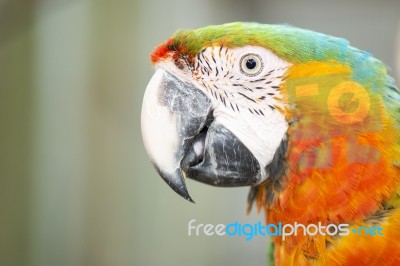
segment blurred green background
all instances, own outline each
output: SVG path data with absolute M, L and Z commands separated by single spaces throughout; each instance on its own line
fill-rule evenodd
M 140 129 L 140 113 L 142 96 L 153 71 L 148 57 L 152 49 L 179 28 L 191 28 L 234 21 L 256 21 L 266 23 L 288 23 L 349 39 L 354 46 L 370 51 L 393 69 L 392 74 L 398 81 L 400 70 L 400 0 L 321 1 L 315 0 L 292 1 L 186 0 L 159 1 L 151 0 L 123 1 L 48 0 L 0 0 L 0 242 L 0 265 L 64 266 L 71 265 L 265 265 L 267 240 L 259 237 L 250 241 L 240 237 L 188 237 L 187 222 L 193 218 L 199 223 L 259 222 L 265 215 L 254 212 L 249 216 L 244 215 L 248 188 L 221 189 L 189 181 L 187 186 L 197 204 L 193 205 L 177 196 L 157 175 L 148 161 L 142 143 Z

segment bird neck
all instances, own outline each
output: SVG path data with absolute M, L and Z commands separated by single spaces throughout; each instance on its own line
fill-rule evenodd
M 265 204 L 267 196 L 267 189 L 261 190 L 258 196 L 258 205 L 262 206 L 263 202 L 267 217 L 267 223 L 278 224 L 301 224 L 305 226 L 312 224 L 326 226 L 330 224 L 338 225 L 343 224 L 355 225 L 364 223 L 369 219 L 386 208 L 398 208 L 399 203 L 393 204 L 394 200 L 398 201 L 400 167 L 393 167 L 392 160 L 389 153 L 385 153 L 380 147 L 386 147 L 393 139 L 383 138 L 377 134 L 367 134 L 361 139 L 365 146 L 376 147 L 369 152 L 374 153 L 377 148 L 380 152 L 379 160 L 371 162 L 349 162 L 347 157 L 349 141 L 347 137 L 334 137 L 330 141 L 312 140 L 289 143 L 288 154 L 288 164 L 286 176 L 287 181 L 280 192 L 275 192 L 274 201 L 270 204 Z M 273 237 L 274 243 L 282 248 L 287 254 L 291 254 L 296 250 L 300 250 L 306 257 L 314 258 L 338 238 L 338 234 L 334 236 L 326 235 L 307 236 L 300 234 L 288 236 L 283 243 L 281 237 Z M 332 155 L 330 159 L 331 163 L 330 167 L 300 167 L 304 166 L 317 165 L 321 153 L 326 154 L 326 147 L 330 147 Z

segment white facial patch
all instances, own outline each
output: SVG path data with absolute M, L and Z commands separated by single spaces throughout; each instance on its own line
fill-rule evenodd
M 204 49 L 196 56 L 193 66 L 183 71 L 174 66 L 174 63 L 169 61 L 162 63 L 158 66 L 166 69 L 183 80 L 192 83 L 210 98 L 213 105 L 215 121 L 222 125 L 233 133 L 251 152 L 258 161 L 262 170 L 271 162 L 275 153 L 282 141 L 288 128 L 288 123 L 280 110 L 284 110 L 286 105 L 280 90 L 287 71 L 291 64 L 277 56 L 268 49 L 257 46 L 247 46 L 233 49 L 216 46 Z M 266 173 L 262 171 L 262 182 L 267 178 Z
M 288 123 L 287 123 L 284 115 L 276 111 L 269 110 L 267 107 L 264 112 L 264 116 L 255 115 L 248 112 L 235 112 L 218 104 L 214 110 L 215 121 L 222 125 L 233 133 L 252 153 L 259 163 L 262 173 L 262 178 L 261 182 L 266 179 L 265 168 L 272 160 L 274 155 L 280 144 L 288 128 Z
M 216 101 L 214 110 L 216 119 L 240 139 L 245 146 L 249 149 L 256 158 L 260 164 L 261 170 L 264 171 L 266 166 L 271 162 L 275 153 L 282 141 L 288 128 L 288 124 L 283 113 L 279 112 L 277 108 L 284 109 L 285 107 L 280 90 L 279 90 L 286 71 L 290 64 L 278 57 L 270 51 L 262 47 L 250 46 L 235 49 L 231 52 L 235 60 L 232 70 L 235 82 L 241 84 L 241 86 L 230 86 L 225 90 L 229 90 L 229 95 L 235 95 L 229 99 L 239 105 L 239 111 L 234 108 L 226 108 L 224 104 L 219 101 Z M 254 76 L 249 76 L 243 71 L 242 67 L 241 58 L 245 57 L 250 54 L 254 54 L 259 56 L 263 62 L 263 68 L 260 73 Z M 261 182 L 268 178 L 263 171 Z

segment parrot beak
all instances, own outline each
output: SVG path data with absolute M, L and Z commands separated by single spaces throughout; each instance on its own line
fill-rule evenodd
M 154 74 L 146 89 L 143 101 L 141 119 L 142 135 L 146 150 L 154 166 L 159 174 L 170 187 L 181 196 L 194 203 L 187 190 L 184 177 L 186 177 L 215 186 L 236 186 L 253 185 L 261 180 L 260 165 L 251 153 L 234 134 L 217 122 L 213 115 L 212 102 L 204 93 L 192 84 L 183 81 L 172 74 L 162 69 L 158 69 Z

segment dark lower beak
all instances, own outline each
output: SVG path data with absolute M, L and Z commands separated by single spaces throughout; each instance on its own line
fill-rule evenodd
M 257 184 L 261 179 L 261 175 L 259 163 L 251 153 L 234 134 L 213 119 L 212 103 L 208 97 L 199 89 L 190 83 L 186 83 L 164 70 L 158 69 L 149 83 L 144 96 L 142 111 L 142 134 L 145 146 L 151 160 L 160 175 L 173 190 L 186 199 L 193 202 L 187 190 L 184 176 L 204 183 L 216 186 L 241 186 Z

